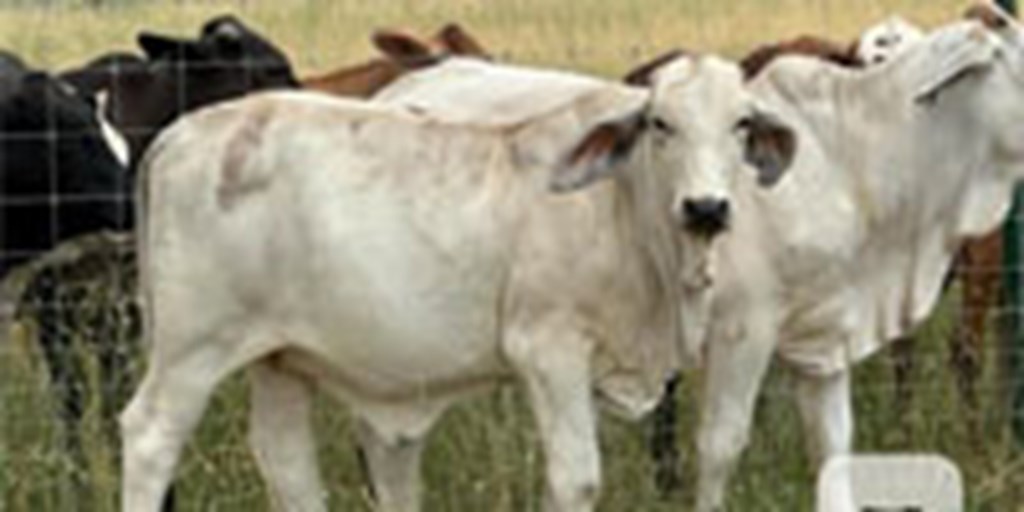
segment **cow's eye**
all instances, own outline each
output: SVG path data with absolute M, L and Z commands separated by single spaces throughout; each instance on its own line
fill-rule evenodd
M 659 132 L 669 135 L 673 134 L 677 131 L 672 125 L 662 118 L 658 116 L 655 116 L 650 119 L 650 123 L 653 128 Z

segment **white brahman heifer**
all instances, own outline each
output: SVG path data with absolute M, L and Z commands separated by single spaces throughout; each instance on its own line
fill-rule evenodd
M 701 463 L 697 510 L 704 512 L 722 509 L 728 475 L 747 442 L 752 410 L 769 360 L 774 353 L 797 370 L 797 398 L 815 461 L 850 451 L 853 429 L 849 369 L 925 318 L 937 303 L 946 269 L 964 239 L 996 229 L 1008 213 L 1013 185 L 1024 176 L 1024 30 L 996 7 L 982 5 L 970 10 L 970 18 L 939 28 L 886 63 L 863 71 L 845 69 L 814 59 L 791 57 L 778 60 L 750 85 L 757 98 L 794 125 L 801 144 L 788 178 L 768 194 L 740 180 L 732 198 L 736 213 L 730 235 L 722 240 L 715 253 L 718 270 L 708 331 L 705 400 L 698 442 Z
M 730 186 L 752 166 L 762 187 L 775 183 L 789 164 L 796 142 L 791 131 L 754 103 L 736 66 L 713 57 L 683 56 L 662 60 L 631 75 L 640 88 L 567 73 L 506 67 L 476 88 L 459 87 L 460 108 L 431 107 L 361 103 L 310 93 L 269 93 L 203 110 L 176 123 L 161 135 L 144 160 L 139 242 L 144 311 L 150 354 L 146 376 L 121 418 L 124 438 L 123 510 L 157 512 L 181 451 L 217 384 L 234 371 L 248 369 L 252 387 L 251 441 L 278 508 L 305 512 L 326 510 L 308 418 L 311 388 L 322 388 L 353 408 L 380 510 L 418 511 L 420 455 L 424 434 L 454 400 L 512 377 L 525 385 L 546 455 L 548 511 L 591 511 L 601 483 L 592 392 L 635 415 L 649 410 L 659 398 L 665 378 L 679 366 L 681 323 L 701 320 L 683 304 L 710 289 L 714 268 L 700 251 L 729 226 Z

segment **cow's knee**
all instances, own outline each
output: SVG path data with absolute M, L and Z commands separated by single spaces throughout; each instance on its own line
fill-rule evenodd
M 701 434 L 698 444 L 698 449 L 702 462 L 712 467 L 729 466 L 738 459 L 748 443 L 747 429 L 731 425 L 715 427 Z
M 134 403 L 119 417 L 123 446 L 122 454 L 123 462 L 123 484 L 122 497 L 124 510 L 155 512 L 161 509 L 163 500 L 172 475 L 177 456 L 178 444 L 154 415 L 148 413 L 142 405 Z
M 165 442 L 151 414 L 147 414 L 142 405 L 134 402 L 120 415 L 119 421 L 126 462 L 130 461 L 142 465 L 138 469 L 145 471 L 155 465 L 165 447 Z

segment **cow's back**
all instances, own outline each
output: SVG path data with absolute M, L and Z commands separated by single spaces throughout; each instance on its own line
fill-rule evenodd
M 308 95 L 268 94 L 210 109 L 184 119 L 159 138 L 147 161 L 146 281 L 152 284 L 153 301 L 182 299 L 180 312 L 244 320 L 247 329 L 289 338 L 286 342 L 309 351 L 350 379 L 387 393 L 414 387 L 424 381 L 459 381 L 467 373 L 490 372 L 496 356 L 498 301 L 508 247 L 516 237 L 516 202 L 522 177 L 506 168 L 505 147 L 493 134 L 435 126 L 394 110 Z M 206 304 L 199 313 L 193 300 Z M 332 339 L 342 333 L 351 340 Z M 186 282 L 191 289 L 176 288 Z

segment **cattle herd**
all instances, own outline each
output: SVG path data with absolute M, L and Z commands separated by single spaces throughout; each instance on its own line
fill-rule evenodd
M 139 53 L 110 53 L 73 69 L 49 73 L 0 50 L 0 279 L 71 239 L 107 230 L 132 233 L 146 371 L 120 417 L 123 511 L 155 512 L 165 507 L 180 454 L 217 386 L 229 375 L 244 370 L 250 384 L 250 445 L 275 504 L 280 510 L 326 511 L 310 421 L 311 395 L 322 391 L 350 407 L 378 509 L 403 512 L 419 510 L 419 462 L 425 436 L 442 413 L 462 397 L 506 380 L 523 386 L 538 427 L 546 465 L 546 511 L 591 511 L 598 504 L 601 478 L 596 402 L 635 419 L 656 409 L 655 455 L 658 483 L 671 486 L 677 463 L 672 390 L 681 372 L 698 366 L 704 380 L 698 446 L 697 511 L 722 510 L 729 476 L 747 442 L 754 405 L 772 358 L 794 368 L 795 396 L 816 465 L 852 450 L 851 367 L 907 334 L 934 309 L 957 255 L 991 262 L 993 232 L 1008 213 L 1013 187 L 1024 172 L 1024 27 L 991 3 L 980 3 L 946 25 L 925 32 L 895 16 L 867 29 L 850 44 L 807 35 L 758 48 L 738 62 L 691 50 L 667 52 L 614 80 L 493 61 L 486 48 L 454 23 L 425 41 L 399 31 L 377 31 L 372 38 L 382 56 L 311 78 L 297 79 L 284 52 L 234 16 L 214 18 L 193 38 L 139 33 Z M 70 440 L 82 413 L 62 333 L 44 329 L 40 341 Z M 977 343 L 955 341 L 965 379 L 977 369 Z M 990 304 L 992 281 L 962 287 Z

